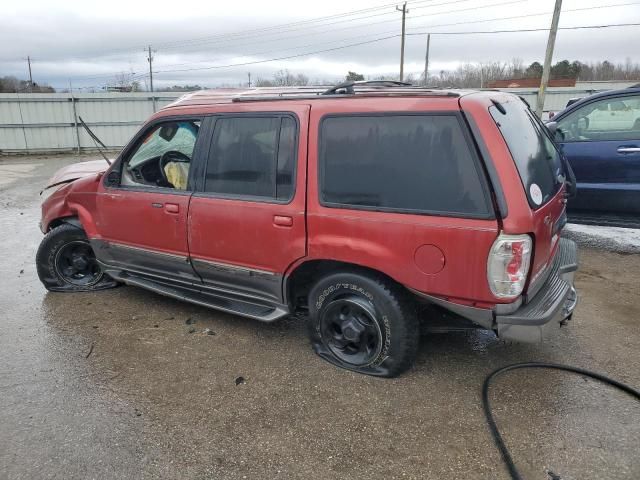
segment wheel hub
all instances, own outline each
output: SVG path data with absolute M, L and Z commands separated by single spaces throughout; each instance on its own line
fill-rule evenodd
M 357 296 L 352 296 L 333 300 L 326 307 L 320 317 L 320 331 L 323 343 L 337 358 L 346 363 L 359 366 L 366 366 L 376 359 L 384 344 L 382 331 L 380 327 L 374 307 L 368 300 Z
M 353 317 L 342 323 L 342 333 L 345 339 L 351 342 L 356 342 L 360 341 L 362 334 L 365 330 L 365 326 L 357 319 Z
M 103 274 L 89 243 L 85 240 L 74 240 L 60 247 L 56 254 L 55 261 L 55 268 L 61 279 L 68 283 L 81 287 L 86 287 L 94 285 L 102 279 Z
M 72 260 L 72 264 L 75 269 L 80 272 L 81 272 L 87 269 L 89 263 L 87 258 L 86 255 L 82 254 L 74 254 Z

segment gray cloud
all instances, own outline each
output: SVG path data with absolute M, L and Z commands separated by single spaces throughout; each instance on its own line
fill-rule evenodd
M 345 10 L 344 4 L 336 4 L 331 11 L 303 11 L 292 8 L 281 9 L 286 14 L 260 13 L 260 8 L 248 2 L 245 8 L 253 14 L 247 17 L 241 10 L 241 5 L 226 11 L 224 17 L 203 15 L 201 11 L 181 11 L 177 19 L 167 15 L 147 16 L 142 9 L 120 18 L 111 11 L 107 18 L 95 4 L 77 14 L 46 2 L 42 2 L 37 11 L 9 12 L 0 36 L 0 75 L 26 76 L 25 56 L 33 56 L 34 80 L 64 87 L 71 78 L 75 86 L 99 86 L 109 82 L 114 74 L 125 71 L 144 76 L 148 69 L 144 46 L 151 43 L 155 49 L 155 71 L 196 68 L 280 57 L 329 48 L 399 33 L 399 14 L 384 10 L 373 12 L 386 14 L 355 22 L 340 19 L 324 21 L 325 25 L 309 24 L 238 36 L 231 33 L 304 20 Z M 506 61 L 517 56 L 526 63 L 543 58 L 546 41 L 546 32 L 455 36 L 437 35 L 437 32 L 532 28 L 543 28 L 549 25 L 550 15 L 537 15 L 526 18 L 502 20 L 496 18 L 551 12 L 553 0 L 522 2 L 511 5 L 470 10 L 470 5 L 479 7 L 511 2 L 492 0 L 470 1 L 426 9 L 429 2 L 415 0 L 416 9 L 409 12 L 408 32 L 432 32 L 431 63 L 434 72 L 465 62 Z M 283 68 L 307 74 L 310 78 L 333 80 L 343 76 L 349 68 L 371 76 L 397 72 L 400 38 L 392 38 L 385 41 L 288 60 L 229 68 L 156 73 L 157 85 L 196 83 L 212 86 L 246 81 L 246 72 L 251 71 L 253 77 L 269 77 L 276 71 Z M 629 57 L 635 62 L 640 26 L 605 30 L 563 30 L 559 32 L 555 57 L 591 61 L 606 59 L 622 61 Z M 597 1 L 565 1 L 561 26 L 585 25 L 640 21 L 640 6 L 636 4 L 613 8 L 570 12 L 575 9 L 598 5 Z M 408 36 L 406 48 L 406 71 L 419 73 L 423 67 L 426 36 Z M 368 8 L 369 4 L 363 1 L 349 4 L 349 9 Z M 226 34 L 232 35 L 206 41 L 190 39 Z M 463 24 L 436 27 L 453 23 Z

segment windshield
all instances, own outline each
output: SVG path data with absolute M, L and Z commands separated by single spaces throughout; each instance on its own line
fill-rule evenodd
M 506 113 L 501 113 L 496 106 L 490 107 L 489 111 L 500 130 L 506 142 L 512 157 L 516 165 L 531 207 L 537 209 L 551 199 L 558 191 L 565 180 L 561 157 L 555 145 L 546 132 L 544 128 L 534 115 L 522 101 L 512 101 L 501 104 Z

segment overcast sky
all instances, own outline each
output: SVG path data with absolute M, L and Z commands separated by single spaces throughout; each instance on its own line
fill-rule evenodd
M 103 86 L 112 83 L 117 72 L 133 72 L 145 84 L 148 67 L 144 47 L 150 44 L 154 50 L 154 80 L 157 86 L 194 83 L 211 87 L 246 82 L 247 76 L 269 78 L 280 68 L 305 74 L 313 80 L 337 80 L 351 70 L 370 76 L 398 73 L 400 38 L 396 37 L 342 49 L 244 66 L 225 66 L 291 56 L 389 37 L 400 33 L 401 15 L 392 3 L 381 0 L 322 1 L 246 0 L 220 2 L 209 0 L 172 1 L 90 0 L 30 0 L 3 5 L 3 24 L 0 33 L 0 76 L 11 75 L 27 79 L 26 56 L 32 56 L 33 81 L 64 89 L 72 81 L 75 87 Z M 430 72 L 451 69 L 463 62 L 507 61 L 516 56 L 526 63 L 543 60 L 547 32 L 458 35 L 440 35 L 436 33 L 548 28 L 555 0 L 416 0 L 408 2 L 407 36 L 405 72 L 420 74 L 424 67 L 426 32 L 432 32 Z M 591 30 L 561 30 L 558 35 L 554 60 L 565 59 L 587 61 L 603 60 L 640 62 L 640 26 Z M 640 22 L 640 0 L 564 0 L 560 27 Z

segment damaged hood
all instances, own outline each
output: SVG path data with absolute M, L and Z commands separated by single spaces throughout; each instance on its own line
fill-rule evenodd
M 57 171 L 47 182 L 43 190 L 45 190 L 54 186 L 71 182 L 80 178 L 98 173 L 105 172 L 109 165 L 107 163 L 103 158 L 99 160 L 95 160 L 76 163 L 64 167 Z

